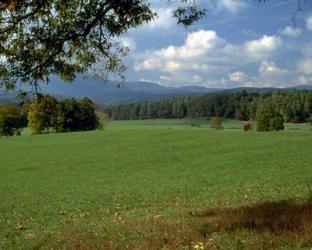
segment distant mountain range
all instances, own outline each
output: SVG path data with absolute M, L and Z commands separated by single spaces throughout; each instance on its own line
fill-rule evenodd
M 155 100 L 163 98 L 198 95 L 201 95 L 214 92 L 235 92 L 244 90 L 248 92 L 266 93 L 274 91 L 279 89 L 273 88 L 249 88 L 243 87 L 231 89 L 209 88 L 199 86 L 169 87 L 162 86 L 156 83 L 139 81 L 135 82 L 127 82 L 119 88 L 117 83 L 112 81 L 102 82 L 79 78 L 74 83 L 70 84 L 65 83 L 57 79 L 52 80 L 48 85 L 42 85 L 42 92 L 59 97 L 69 97 L 80 98 L 86 96 L 94 100 L 95 101 L 107 104 L 116 104 L 137 102 Z M 13 102 L 15 94 L 11 93 L 5 93 L 4 91 L 0 92 L 0 103 Z M 308 90 L 312 90 L 312 85 L 302 85 L 287 89 Z
M 147 100 L 156 100 L 161 98 L 197 95 L 218 91 L 221 89 L 213 89 L 196 86 L 189 86 L 177 88 L 162 86 L 156 83 L 137 81 L 127 82 L 118 88 L 117 82 L 107 81 L 105 82 L 79 79 L 72 84 L 65 84 L 60 81 L 54 81 L 50 84 L 43 87 L 43 91 L 51 94 L 67 96 L 80 97 L 87 96 L 99 102 L 109 104 L 126 103 L 137 102 Z

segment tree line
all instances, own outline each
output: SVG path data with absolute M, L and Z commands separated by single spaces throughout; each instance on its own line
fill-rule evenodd
M 14 104 L 9 104 L 0 106 L 0 136 L 7 136 L 20 135 L 22 128 L 28 126 L 30 129 L 32 134 L 38 134 L 54 132 L 67 132 L 92 130 L 102 127 L 96 113 L 95 104 L 88 98 L 84 98 L 80 100 L 71 99 L 67 99 L 59 101 L 52 96 L 44 95 L 39 95 L 36 99 L 32 101 L 27 100 L 22 102 L 18 105 Z
M 163 99 L 156 101 L 116 105 L 106 107 L 105 112 L 114 120 L 154 119 L 163 118 L 203 118 L 220 117 L 226 119 L 234 119 L 246 121 L 254 120 L 260 119 L 261 113 L 272 118 L 281 119 L 285 122 L 301 123 L 310 121 L 312 113 L 312 91 L 282 90 L 269 93 L 248 93 L 247 91 L 233 92 L 224 92 L 212 93 L 201 96 L 179 97 Z

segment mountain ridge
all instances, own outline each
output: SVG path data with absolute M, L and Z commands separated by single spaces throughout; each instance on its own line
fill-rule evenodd
M 234 92 L 245 91 L 249 93 L 267 93 L 280 90 L 312 90 L 312 85 L 301 85 L 285 88 L 270 88 L 265 87 L 261 88 L 249 87 L 239 87 L 230 89 L 220 88 L 208 88 L 208 87 L 192 85 L 179 87 L 173 87 L 163 86 L 157 83 L 140 81 L 129 81 L 119 87 L 117 83 L 112 81 L 96 81 L 79 78 L 72 84 L 65 83 L 55 77 L 48 85 L 42 85 L 42 93 L 49 94 L 57 97 L 76 98 L 81 98 L 86 96 L 94 100 L 94 101 L 110 105 L 113 104 L 132 103 L 137 102 L 157 100 L 162 98 L 179 97 L 183 96 L 202 95 L 210 93 L 223 92 Z M 12 101 L 14 94 L 13 92 L 7 93 L 0 90 L 0 102 L 4 103 Z

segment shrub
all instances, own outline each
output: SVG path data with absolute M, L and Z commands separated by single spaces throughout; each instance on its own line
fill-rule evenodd
M 220 117 L 212 117 L 211 122 L 211 127 L 215 129 L 222 129 L 222 121 Z
M 244 132 L 245 131 L 248 131 L 253 130 L 253 126 L 252 122 L 246 122 L 243 127 Z

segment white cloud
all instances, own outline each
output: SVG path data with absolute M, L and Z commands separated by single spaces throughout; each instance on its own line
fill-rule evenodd
M 298 71 L 307 75 L 312 75 L 312 58 L 303 58 L 305 59 L 301 59 L 298 63 L 297 68 L 298 66 Z
M 174 61 L 168 61 L 165 66 L 167 70 L 173 72 L 171 71 L 176 71 L 180 69 L 181 67 L 182 66 L 178 63 Z
M 279 31 L 281 35 L 292 37 L 298 37 L 302 33 L 301 29 L 295 27 L 287 26 L 285 28 Z
M 126 37 L 124 36 L 119 38 L 119 42 L 120 42 L 122 46 L 129 48 L 131 50 L 135 50 L 137 45 L 136 46 L 136 42 L 135 39 L 131 37 Z
M 307 29 L 312 30 L 312 15 L 310 16 L 306 19 L 306 25 Z
M 156 83 L 160 84 L 161 83 L 157 81 L 144 78 L 142 78 L 138 81 L 152 83 Z
M 135 68 L 138 72 L 138 70 L 146 70 L 157 69 L 161 71 L 165 71 L 170 72 L 179 70 L 183 69 L 204 70 L 208 70 L 214 65 L 206 65 L 205 63 L 201 63 L 204 58 L 208 52 L 214 53 L 214 51 L 217 51 L 225 45 L 225 40 L 218 37 L 215 31 L 207 30 L 209 31 L 201 30 L 196 32 L 192 32 L 188 34 L 184 45 L 179 47 L 173 46 L 150 52 L 151 51 L 146 52 L 143 56 L 143 61 L 136 64 Z
M 246 3 L 240 0 L 218 0 L 217 2 L 217 6 L 219 10 L 226 10 L 231 13 L 234 14 L 236 14 L 247 7 Z
M 151 10 L 157 13 L 157 16 L 150 22 L 143 27 L 149 29 L 151 30 L 162 29 L 163 29 L 167 30 L 173 27 L 176 23 L 172 15 L 172 11 L 174 11 L 170 8 L 163 8 L 165 7 L 161 8 L 153 9 Z
M 171 82 L 173 79 L 171 77 L 167 76 L 160 75 L 162 76 L 159 77 L 161 82 Z
M 278 68 L 275 63 L 271 61 L 272 62 L 266 61 L 262 61 L 262 62 L 259 68 L 259 73 L 262 75 L 280 75 L 288 73 L 288 70 Z
M 229 77 L 230 81 L 235 82 L 241 82 L 245 80 L 246 78 L 246 76 L 244 72 L 240 71 L 235 71 L 237 72 L 234 72 L 230 74 L 229 73 Z
M 242 71 L 237 71 L 238 68 L 250 67 L 252 64 L 256 66 L 262 62 L 261 77 L 265 78 L 267 74 L 281 79 L 279 75 L 286 74 L 286 71 L 279 68 L 271 61 L 280 50 L 283 41 L 278 37 L 265 35 L 259 39 L 247 41 L 241 44 L 233 44 L 222 38 L 213 30 L 201 30 L 188 33 L 183 44 L 179 46 L 171 45 L 167 47 L 155 50 L 148 50 L 136 56 L 134 69 L 141 73 L 145 71 L 151 72 L 155 75 L 161 75 L 160 81 L 164 83 L 173 83 L 176 85 L 181 85 L 193 83 L 201 83 L 208 86 L 207 78 L 210 85 L 217 84 L 232 86 L 234 84 L 242 84 L 252 80 Z M 221 82 L 217 79 L 223 79 Z M 267 77 L 268 82 L 270 77 Z
M 219 37 L 215 31 L 211 30 L 201 30 L 189 33 L 186 38 L 183 46 L 174 46 L 172 45 L 162 49 L 151 51 L 147 51 L 140 56 L 135 65 L 135 70 L 157 70 L 165 72 L 169 72 L 185 70 L 189 70 L 206 72 L 220 70 L 231 67 L 234 65 L 243 65 L 249 62 L 257 62 L 273 55 L 277 50 L 281 44 L 281 40 L 279 37 L 271 36 L 264 36 L 259 39 L 246 42 L 243 46 L 230 44 L 226 40 Z
M 250 53 L 251 56 L 260 57 L 264 57 L 269 53 L 271 53 L 275 51 L 281 46 L 282 42 L 281 38 L 276 36 L 269 36 L 265 35 L 261 38 L 256 40 L 248 41 L 245 44 L 245 48 L 248 53 Z

